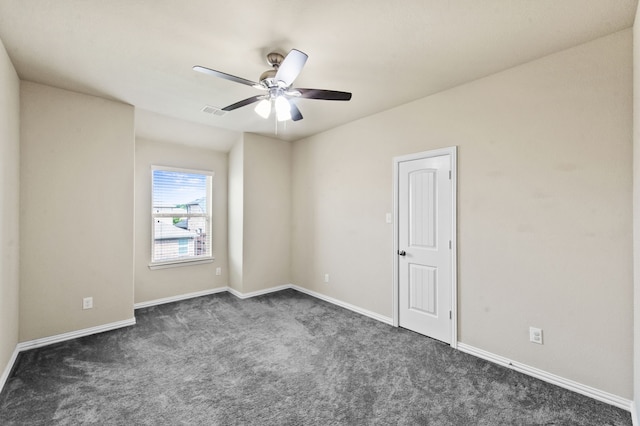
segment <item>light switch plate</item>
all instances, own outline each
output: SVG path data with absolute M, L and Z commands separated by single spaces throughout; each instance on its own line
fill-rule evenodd
M 530 341 L 537 344 L 543 344 L 543 333 L 542 329 L 533 327 L 530 327 L 529 331 L 530 337 Z

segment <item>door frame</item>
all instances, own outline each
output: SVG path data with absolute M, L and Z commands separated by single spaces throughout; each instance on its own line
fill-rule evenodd
M 407 161 L 449 155 L 451 162 L 451 182 L 452 186 L 451 209 L 451 240 L 452 244 L 451 251 L 451 310 L 452 314 L 451 325 L 451 339 L 450 346 L 455 349 L 457 345 L 457 233 L 457 146 L 450 147 L 432 150 L 395 157 L 393 159 L 394 176 L 393 179 L 393 201 L 394 215 L 393 238 L 393 326 L 398 328 L 399 324 L 399 258 L 397 254 L 399 248 L 398 244 L 399 230 L 398 210 L 399 208 L 399 163 Z

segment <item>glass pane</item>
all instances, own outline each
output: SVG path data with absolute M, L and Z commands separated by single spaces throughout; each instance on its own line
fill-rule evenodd
M 159 170 L 153 170 L 153 203 L 154 209 L 161 209 L 157 212 L 175 212 L 206 213 L 207 193 L 207 180 L 212 178 L 203 174 L 199 174 Z
M 153 170 L 153 214 L 163 214 L 163 217 L 153 217 L 153 261 L 158 262 L 211 256 L 211 239 L 207 215 L 208 191 L 211 187 L 211 176 L 200 174 L 161 170 Z M 190 216 L 199 214 L 203 216 Z

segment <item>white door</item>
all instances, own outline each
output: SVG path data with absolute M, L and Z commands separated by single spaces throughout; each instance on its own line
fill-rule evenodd
M 446 154 L 397 162 L 397 203 L 398 222 L 397 226 L 398 322 L 400 326 L 447 343 L 452 343 L 452 321 L 453 275 L 452 271 L 453 223 L 453 183 L 451 174 L 453 155 Z

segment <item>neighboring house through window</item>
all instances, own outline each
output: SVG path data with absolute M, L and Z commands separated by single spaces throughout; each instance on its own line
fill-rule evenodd
M 157 166 L 152 166 L 152 256 L 150 268 L 160 267 L 199 261 L 210 261 L 214 258 L 212 254 L 211 223 L 211 204 L 213 172 L 192 170 Z

